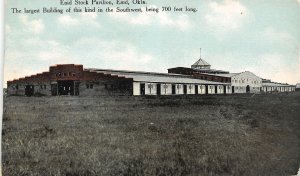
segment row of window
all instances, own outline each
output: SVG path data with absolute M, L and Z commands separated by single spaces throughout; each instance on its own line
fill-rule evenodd
M 282 89 L 280 90 L 288 89 L 292 90 L 295 88 L 291 87 L 264 87 L 263 89 L 270 90 Z
M 76 73 L 72 72 L 64 73 L 58 72 L 60 73 L 56 73 L 56 77 L 62 77 L 71 76 L 75 77 L 76 75 Z M 79 72 L 78 75 L 80 74 Z
M 105 89 L 109 90 L 107 89 L 113 90 L 114 89 L 123 90 L 127 90 L 131 89 L 131 85 L 129 84 L 125 84 L 127 83 L 123 84 L 122 83 L 120 84 L 104 84 Z M 149 85 L 148 86 L 149 88 Z
M 248 78 L 247 81 L 243 79 L 242 80 L 238 80 L 234 79 L 233 81 L 232 79 L 232 83 L 246 83 L 244 82 L 249 83 L 250 83 L 250 81 Z M 262 82 L 260 81 L 251 81 L 252 84 L 259 84 Z
M 148 88 L 151 89 L 155 88 L 154 87 L 154 84 L 148 84 Z M 181 84 L 177 84 L 176 87 L 178 89 L 180 89 L 184 86 Z M 163 87 L 164 89 L 168 89 L 168 85 L 166 84 L 164 84 Z M 205 85 L 200 85 L 199 88 L 201 89 L 205 89 Z M 194 86 L 192 85 L 188 85 L 189 90 L 190 89 L 193 89 Z M 210 85 L 209 87 L 210 89 L 214 89 L 215 85 Z M 218 85 L 219 89 L 223 89 L 223 86 L 219 86 Z M 232 86 L 227 86 L 227 89 L 230 89 L 231 87 Z
M 40 85 L 40 89 L 46 89 L 48 87 L 45 85 Z M 19 90 L 17 89 L 19 89 L 19 85 L 15 85 L 14 87 L 13 85 L 13 89 Z M 26 85 L 24 85 L 24 88 L 26 88 Z
M 210 80 L 213 81 L 211 80 L 223 82 L 228 82 L 231 80 L 228 78 L 217 77 L 207 76 L 201 76 L 198 78 L 205 80 Z
M 191 94 L 196 93 L 196 94 L 200 93 L 204 93 L 206 92 L 205 88 L 209 89 L 206 91 L 212 93 L 212 92 L 217 93 L 226 93 L 223 91 L 224 87 L 225 86 L 211 85 L 194 85 L 190 84 L 186 85 L 180 84 L 162 84 L 162 87 L 161 84 L 149 84 L 141 83 L 140 86 L 140 94 L 143 95 L 145 94 L 145 87 L 148 89 L 148 93 L 152 94 L 152 90 L 157 90 L 156 94 L 161 94 L 161 90 L 162 91 L 164 91 L 166 95 L 169 89 L 168 88 L 170 87 L 172 91 L 172 94 L 181 93 L 186 94 L 190 93 Z M 231 86 L 226 86 L 226 90 L 227 88 L 230 90 L 231 90 Z M 183 86 L 183 92 L 180 91 L 181 88 L 181 91 Z M 161 87 L 164 89 L 164 90 L 161 89 Z M 200 87 L 200 91 L 199 89 Z M 194 91 L 195 89 L 195 93 Z

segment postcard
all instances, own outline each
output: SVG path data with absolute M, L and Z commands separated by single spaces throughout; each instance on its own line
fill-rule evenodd
M 167 0 L 163 1 L 147 0 L 5 0 L 5 39 L 4 82 L 2 136 L 2 174 L 6 176 L 13 175 L 64 175 L 68 176 L 93 175 L 264 175 L 297 175 L 300 163 L 300 91 L 300 0 L 283 1 L 209 0 L 205 1 L 193 0 Z

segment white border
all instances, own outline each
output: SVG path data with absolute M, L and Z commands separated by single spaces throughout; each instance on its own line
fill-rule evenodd
M 5 11 L 4 7 L 6 2 L 5 0 L 3 1 L 1 1 L 0 6 L 0 43 L 0 117 L 1 115 L 0 128 L 1 132 L 0 139 L 0 145 L 1 143 L 0 150 L 0 156 L 1 154 L 0 163 L 0 176 L 2 176 L 2 160 L 1 162 L 2 154 L 2 128 L 3 110 L 3 89 L 4 83 L 3 85 L 4 69 L 4 55 L 5 51 L 4 46 L 5 35 L 4 37 L 5 29 L 4 23 L 5 19 L 4 17 L 5 15 Z

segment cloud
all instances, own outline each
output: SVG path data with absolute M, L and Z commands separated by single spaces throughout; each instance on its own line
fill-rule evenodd
M 48 71 L 44 69 L 51 65 L 62 63 L 71 63 L 74 57 L 70 51 L 68 46 L 63 45 L 53 40 L 43 40 L 38 37 L 33 37 L 35 38 L 23 39 L 19 41 L 25 46 L 21 50 L 19 47 L 13 48 L 6 48 L 5 55 L 5 77 L 5 81 L 20 77 L 27 76 L 25 73 L 36 73 L 41 70 Z M 36 50 L 34 46 L 38 46 Z
M 222 31 L 226 31 L 235 30 L 241 27 L 244 22 L 244 20 L 248 18 L 249 14 L 249 10 L 242 4 L 239 1 L 235 0 L 225 0 L 221 2 L 217 2 L 213 1 L 209 2 L 209 12 L 204 17 L 206 23 L 211 27 L 217 28 L 218 29 Z
M 30 31 L 36 34 L 41 34 L 39 33 L 43 32 L 45 25 L 44 27 L 44 23 L 42 19 L 33 20 L 29 20 L 28 18 L 29 17 L 25 15 L 21 15 L 20 18 L 21 23 L 26 27 L 26 30 Z
M 179 15 L 177 19 L 173 19 L 166 13 L 162 13 L 157 16 L 157 17 L 160 24 L 163 25 L 171 27 L 179 28 L 181 30 L 186 30 L 190 28 L 191 26 L 191 22 L 190 24 L 189 17 L 187 15 L 183 14 Z
M 294 63 L 286 62 L 286 56 L 277 53 L 269 54 L 263 54 L 257 57 L 257 65 L 246 68 L 250 71 L 252 71 L 262 78 L 270 79 L 273 81 L 285 83 L 295 84 L 300 81 L 300 47 L 299 49 L 299 53 L 298 57 L 295 61 Z M 288 59 L 291 60 L 293 59 Z
M 147 25 L 158 24 L 162 26 L 177 28 L 180 30 L 186 30 L 193 26 L 192 25 L 188 16 L 184 14 L 176 15 L 171 16 L 170 14 L 163 12 L 155 13 L 157 12 L 146 12 L 146 8 L 142 8 L 143 12 L 136 15 L 133 14 L 116 12 L 116 10 L 114 10 L 114 12 L 108 14 L 112 17 L 117 20 L 126 22 L 133 25 Z M 148 8 L 152 8 L 156 9 L 157 7 L 154 5 L 150 5 L 152 6 L 148 6 Z
M 267 27 L 265 30 L 260 33 L 261 38 L 266 42 L 271 42 L 272 44 L 281 45 L 281 46 L 287 48 L 285 47 L 290 46 L 292 47 L 297 46 L 297 42 L 293 36 L 286 32 L 282 32 L 272 27 Z
M 81 13 L 81 16 L 84 17 L 91 19 L 93 19 L 93 20 L 97 18 L 97 13 L 93 12 L 84 12 L 86 13 Z
M 59 43 L 55 41 L 47 41 L 43 44 L 47 46 L 47 49 L 44 49 L 38 52 L 37 54 L 37 58 L 41 60 L 42 62 L 46 62 L 52 64 L 52 65 L 55 64 L 61 63 L 59 64 L 65 63 L 69 63 L 74 57 L 71 53 L 71 52 L 68 46 L 64 46 Z
M 17 67 L 10 68 L 4 67 L 4 74 L 5 78 L 4 81 L 4 85 L 8 84 L 7 83 L 7 81 L 9 81 L 23 77 L 33 75 L 37 73 L 40 73 L 44 71 L 46 71 L 49 69 L 38 69 L 38 68 L 34 70 L 30 69 L 24 69 L 26 68 L 20 69 Z
M 78 20 L 74 18 L 69 15 L 63 15 L 59 17 L 58 18 L 58 22 L 62 25 L 71 26 L 75 26 L 80 24 Z
M 69 16 L 71 15 L 63 15 L 57 18 L 59 24 L 63 26 L 72 26 L 87 25 L 96 27 L 100 27 L 100 25 L 98 21 L 97 20 L 97 13 L 89 12 L 84 12 L 86 13 L 82 13 L 77 17 L 76 18 Z
M 156 58 L 150 54 L 141 51 L 135 46 L 130 43 L 116 40 L 109 40 L 109 41 L 98 38 L 81 38 L 76 42 L 69 45 L 69 46 L 61 43 L 55 40 L 43 40 L 37 37 L 26 39 L 21 41 L 25 47 L 21 50 L 16 48 L 6 50 L 5 55 L 6 62 L 5 63 L 5 81 L 25 76 L 47 70 L 50 65 L 61 64 L 68 64 L 72 63 L 77 64 L 82 64 L 86 67 L 107 68 L 116 69 L 139 70 L 146 70 L 150 71 L 154 67 L 149 67 L 150 63 L 155 63 Z M 39 46 L 39 49 L 32 49 L 32 46 Z
M 113 40 L 115 41 L 107 41 L 95 38 L 82 38 L 76 42 L 73 47 L 77 51 L 75 55 L 81 55 L 81 60 L 85 60 L 87 65 L 91 65 L 92 66 L 97 65 L 96 67 L 105 68 L 110 67 L 113 69 L 117 69 L 140 70 L 149 70 L 149 64 L 155 60 L 153 56 L 147 53 L 142 52 L 135 46 L 128 42 L 119 41 Z
M 280 53 L 263 53 L 251 58 L 246 58 L 235 53 L 230 52 L 220 53 L 210 53 L 208 58 L 215 58 L 212 60 L 207 60 L 212 66 L 212 68 L 217 69 L 225 70 L 229 71 L 233 73 L 237 73 L 245 71 L 249 71 L 262 78 L 269 79 L 277 82 L 294 84 L 300 81 L 300 47 L 297 55 L 288 55 Z

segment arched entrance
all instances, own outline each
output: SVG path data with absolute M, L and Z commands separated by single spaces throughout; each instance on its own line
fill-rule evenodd
M 26 85 L 25 88 L 25 95 L 28 96 L 33 96 L 34 94 L 34 85 Z
M 250 86 L 248 84 L 246 87 L 246 93 L 250 93 Z
M 61 95 L 74 95 L 74 81 L 70 80 L 67 80 L 63 81 L 57 81 L 58 89 L 58 94 Z

